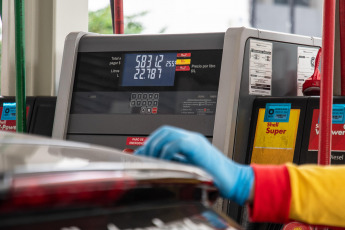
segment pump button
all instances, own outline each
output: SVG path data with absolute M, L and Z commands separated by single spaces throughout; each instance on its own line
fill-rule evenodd
M 143 114 L 145 114 L 147 110 L 146 111 L 146 107 L 141 107 L 141 111 L 139 111 Z
M 124 148 L 122 152 L 124 153 L 131 154 L 132 154 L 136 151 L 134 149 L 126 148 L 125 150 Z
M 176 65 L 190 65 L 191 63 L 191 59 L 177 59 L 176 61 Z
M 191 57 L 191 53 L 179 53 L 178 52 L 177 57 Z

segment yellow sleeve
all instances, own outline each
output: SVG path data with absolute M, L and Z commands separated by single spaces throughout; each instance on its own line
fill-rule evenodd
M 317 225 L 332 226 L 345 227 L 345 166 L 318 166 L 314 165 L 296 166 L 289 163 L 287 166 L 290 178 L 291 192 L 291 202 L 289 214 L 290 219 L 296 220 L 310 224 Z

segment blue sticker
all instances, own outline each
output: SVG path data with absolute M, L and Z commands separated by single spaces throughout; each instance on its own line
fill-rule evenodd
M 3 108 L 1 116 L 1 120 L 16 120 L 16 103 L 3 103 Z
M 335 104 L 333 105 L 332 114 L 332 124 L 344 124 L 345 122 L 345 105 L 343 104 Z
M 291 103 L 267 103 L 266 106 L 264 121 L 265 122 L 289 122 L 290 113 L 291 107 Z

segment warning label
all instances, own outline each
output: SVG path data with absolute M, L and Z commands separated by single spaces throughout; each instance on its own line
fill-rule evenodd
M 259 111 L 255 135 L 251 163 L 266 164 L 280 164 L 293 161 L 296 140 L 298 128 L 300 113 L 300 109 L 290 109 L 289 122 L 265 122 L 264 120 L 266 109 L 262 108 Z
M 272 57 L 273 43 L 269 42 L 251 39 L 250 42 L 250 50 L 249 73 L 249 95 L 271 95 L 272 75 Z
M 148 138 L 144 137 L 128 137 L 126 143 L 127 146 L 142 146 L 146 140 Z

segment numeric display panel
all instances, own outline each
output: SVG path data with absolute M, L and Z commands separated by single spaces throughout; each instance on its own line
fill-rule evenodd
M 175 78 L 175 66 L 177 53 L 139 53 L 135 54 L 125 54 L 124 61 L 124 68 L 122 82 L 121 86 L 173 86 Z

